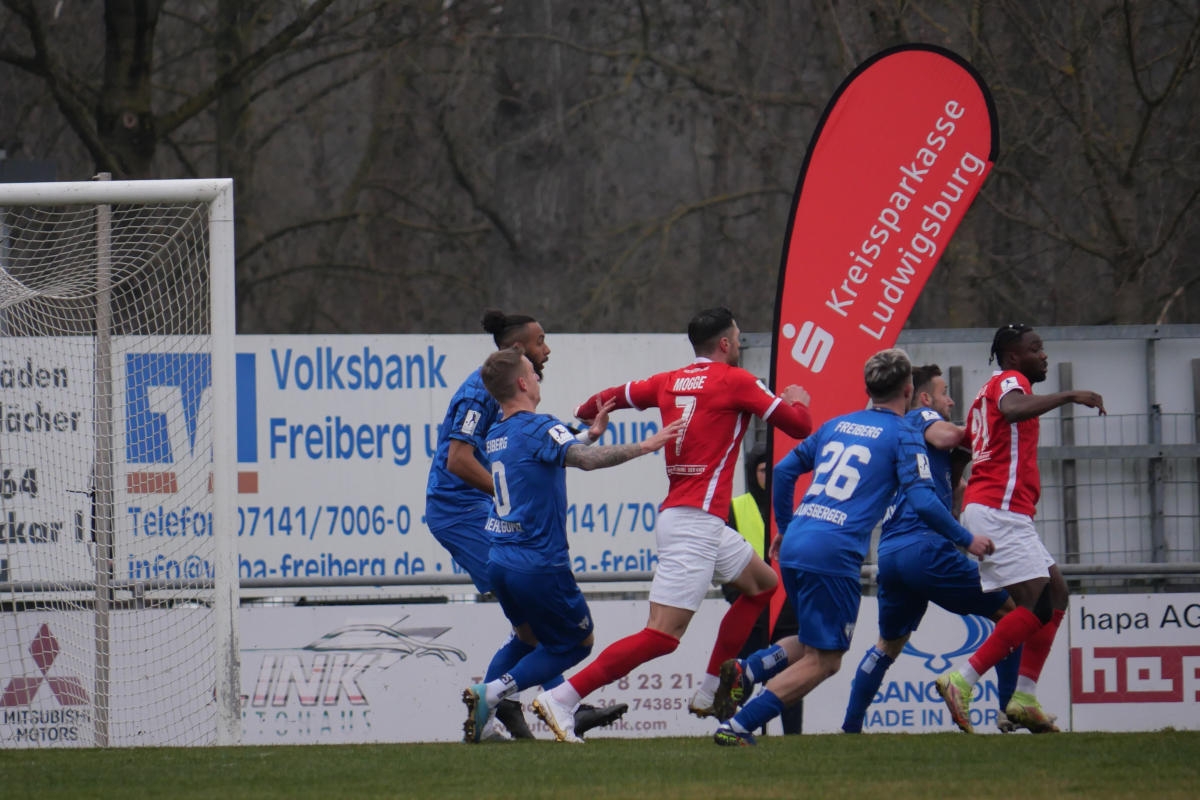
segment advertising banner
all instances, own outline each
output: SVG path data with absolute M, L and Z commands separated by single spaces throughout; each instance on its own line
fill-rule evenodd
M 202 607 L 142 610 L 114 611 L 109 618 L 107 688 L 108 745 L 113 747 L 215 744 L 216 709 L 213 700 L 213 676 L 216 661 L 211 637 L 207 636 L 209 610 Z M 96 747 L 97 669 L 95 650 L 95 614 L 90 611 L 61 611 L 43 609 L 4 614 L 0 633 L 0 748 Z
M 931 604 L 920 626 L 887 672 L 874 702 L 869 706 L 863 727 L 863 733 L 915 733 L 957 731 L 933 682 L 944 673 L 959 666 L 980 646 L 994 628 L 994 623 L 984 617 L 955 615 Z M 876 597 L 863 597 L 851 649 L 845 653 L 840 671 L 805 698 L 804 729 L 806 733 L 840 733 L 853 676 L 865 652 L 878 640 L 878 605 Z M 1060 729 L 1071 730 L 1067 666 L 1067 637 L 1065 626 L 1047 660 L 1037 691 L 1047 712 L 1057 716 Z M 997 733 L 998 693 L 994 671 L 988 671 L 977 684 L 970 711 L 976 733 Z
M 949 51 L 929 45 L 907 45 L 880 52 L 860 65 L 836 91 L 814 133 L 800 173 L 782 254 L 773 330 L 771 384 L 777 391 L 793 383 L 804 387 L 812 397 L 810 408 L 816 425 L 867 405 L 862 373 L 865 360 L 875 352 L 893 346 L 919 294 L 990 171 L 996 155 L 998 126 L 993 101 L 981 77 L 964 59 Z M 772 432 L 772 463 L 777 463 L 796 442 Z M 795 496 L 800 499 L 809 480 L 802 477 Z M 772 605 L 776 615 L 783 599 Z
M 861 368 L 870 354 L 893 345 L 917 297 L 991 169 L 996 153 L 997 124 L 992 99 L 980 76 L 963 59 L 948 51 L 924 45 L 909 45 L 882 52 L 860 65 L 836 92 L 814 134 L 801 171 L 783 253 L 777 298 L 772 381 L 777 388 L 796 382 L 811 391 L 813 417 L 820 422 L 866 405 Z M 781 440 L 775 444 L 780 456 L 790 444 Z
M 91 524 L 91 456 L 94 452 L 92 394 L 92 340 L 82 337 L 60 339 L 21 337 L 6 339 L 4 355 L 0 362 L 0 582 L 41 581 L 51 582 L 90 580 L 95 572 L 89 551 Z
M 498 605 L 453 604 L 294 608 L 244 608 L 240 617 L 243 699 L 243 744 L 461 741 L 466 713 L 461 697 L 464 688 L 480 681 L 496 649 L 504 643 L 509 630 Z M 692 623 L 696 633 L 684 637 L 677 651 L 639 667 L 626 677 L 586 698 L 591 705 L 629 704 L 629 711 L 614 726 L 594 729 L 587 737 L 638 737 L 712 734 L 716 723 L 691 716 L 686 707 L 699 682 L 725 602 L 707 600 Z M 596 627 L 595 653 L 644 624 L 647 607 L 645 601 L 600 601 L 589 603 Z M 538 691 L 528 690 L 522 694 L 527 720 L 538 739 L 554 738 L 528 707 Z
M 1175 594 L 1129 595 L 1116 594 L 1073 596 L 1068 613 L 1070 620 L 1070 678 L 1075 730 L 1119 731 L 1154 730 L 1166 727 L 1193 730 L 1200 729 L 1200 596 Z
M 239 613 L 243 744 L 270 744 L 458 741 L 465 716 L 461 690 L 478 681 L 509 631 L 497 604 L 452 603 L 334 606 L 244 606 Z M 1196 633 L 1200 628 L 1200 594 L 1086 595 L 1071 598 L 1070 625 L 1063 625 L 1038 684 L 1038 697 L 1063 731 L 1200 729 L 1200 662 Z M 174 631 L 197 624 L 203 609 L 122 611 L 114 628 L 115 652 L 110 702 L 114 746 L 197 744 L 196 732 L 212 730 L 212 673 L 205 639 L 180 647 Z M 72 634 L 92 624 L 90 612 L 33 611 L 9 615 L 0 635 L 7 671 L 0 675 L 0 747 L 93 747 L 94 671 L 91 636 Z M 675 652 L 646 664 L 586 699 L 594 705 L 629 704 L 629 710 L 615 726 L 593 730 L 589 737 L 710 736 L 715 724 L 687 713 L 727 603 L 708 598 Z M 992 628 L 986 619 L 956 616 L 932 606 L 903 653 L 890 668 L 865 720 L 864 734 L 942 732 L 955 729 L 932 682 L 971 654 Z M 874 597 L 864 597 L 853 642 L 840 671 L 805 698 L 803 731 L 810 734 L 839 732 L 857 663 L 877 635 L 877 605 Z M 595 653 L 645 623 L 645 601 L 600 600 L 589 603 L 596 623 Z M 970 710 L 977 733 L 996 733 L 997 693 L 994 673 L 987 673 L 979 684 Z M 527 707 L 536 692 L 523 692 L 529 724 L 540 739 L 551 735 Z M 778 720 L 768 725 L 768 734 L 780 733 Z
M 345 576 L 408 576 L 464 574 L 430 534 L 424 520 L 426 481 L 446 407 L 458 386 L 495 349 L 488 336 L 246 336 L 238 338 L 238 484 L 239 561 L 241 578 L 335 578 Z M 567 529 L 576 571 L 612 573 L 653 570 L 657 560 L 652 531 L 667 484 L 661 455 L 656 453 L 596 474 L 568 468 Z M 636 337 L 547 335 L 553 351 L 547 366 L 540 409 L 570 422 L 572 409 L 597 390 L 685 363 L 692 357 L 685 334 Z M 600 444 L 637 442 L 658 431 L 658 413 L 623 411 L 615 414 Z M 623 357 L 613 359 L 611 347 L 620 339 Z

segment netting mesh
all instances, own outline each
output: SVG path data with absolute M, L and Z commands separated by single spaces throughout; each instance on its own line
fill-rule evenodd
M 213 587 L 211 335 L 208 209 L 205 203 L 149 205 L 11 207 L 0 212 L 0 581 L 0 739 L 4 746 L 116 746 L 212 743 L 215 736 Z

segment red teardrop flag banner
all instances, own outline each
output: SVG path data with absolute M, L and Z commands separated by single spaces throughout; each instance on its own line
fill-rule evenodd
M 990 171 L 996 156 L 998 129 L 993 100 L 980 75 L 959 55 L 933 45 L 913 44 L 882 51 L 861 64 L 836 91 L 813 135 L 798 181 L 783 251 L 773 328 L 771 385 L 779 390 L 790 384 L 802 385 L 812 395 L 811 410 L 815 425 L 866 405 L 862 366 L 872 353 L 893 346 L 919 294 Z M 771 431 L 773 462 L 781 459 L 796 442 L 783 434 Z M 773 620 L 783 600 L 781 591 L 773 608 Z

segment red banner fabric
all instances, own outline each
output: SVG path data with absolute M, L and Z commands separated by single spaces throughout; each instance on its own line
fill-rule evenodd
M 881 52 L 861 64 L 835 93 L 814 133 L 799 179 L 784 246 L 776 303 L 772 350 L 772 386 L 778 389 L 797 383 L 810 392 L 814 425 L 867 405 L 862 373 L 865 361 L 876 351 L 893 346 L 918 296 L 994 163 L 998 138 L 994 103 L 981 77 L 965 60 L 950 51 L 930 45 L 906 45 Z M 782 434 L 772 434 L 773 462 L 779 460 L 796 442 Z

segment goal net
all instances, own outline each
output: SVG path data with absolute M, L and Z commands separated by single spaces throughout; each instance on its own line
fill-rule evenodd
M 232 201 L 231 180 L 111 181 L 0 186 L 0 747 L 49 747 L 229 744 L 239 739 L 235 498 Z

